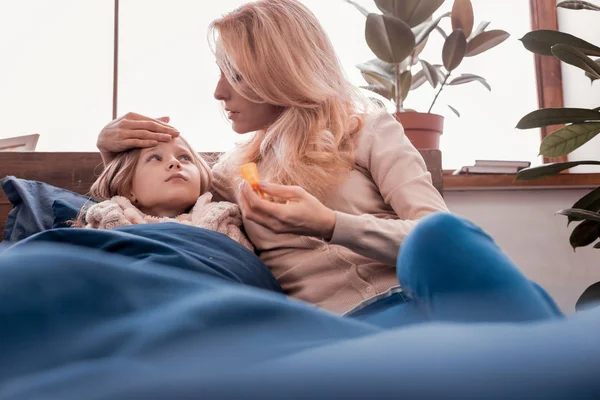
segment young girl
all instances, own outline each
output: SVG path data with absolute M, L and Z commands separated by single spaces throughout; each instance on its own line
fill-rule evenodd
M 239 206 L 229 202 L 211 202 L 212 194 L 207 191 L 211 187 L 212 176 L 209 166 L 189 145 L 181 136 L 149 148 L 135 148 L 120 154 L 108 164 L 90 190 L 92 197 L 103 201 L 90 207 L 80 215 L 78 226 L 99 229 L 111 229 L 126 225 L 168 222 L 176 222 L 213 230 L 227 235 L 253 252 L 255 249 L 240 229 L 242 222 Z M 86 223 L 82 224 L 84 213 Z

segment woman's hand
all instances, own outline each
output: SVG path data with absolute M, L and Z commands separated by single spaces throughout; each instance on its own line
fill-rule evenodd
M 285 233 L 322 238 L 328 241 L 332 236 L 336 220 L 335 212 L 328 208 L 317 199 L 301 187 L 293 186 L 287 186 L 265 183 L 261 183 L 260 187 L 266 194 L 287 201 L 283 204 L 264 200 L 253 191 L 249 184 L 243 182 L 240 195 L 240 207 L 243 214 L 246 218 L 276 233 Z
M 97 146 L 101 153 L 105 164 L 113 159 L 116 154 L 132 148 L 141 147 L 151 147 L 155 146 L 160 142 L 168 142 L 171 138 L 179 136 L 179 131 L 169 125 L 170 117 L 163 117 L 155 119 L 134 113 L 128 113 L 123 116 L 112 121 L 102 129 L 98 137 Z

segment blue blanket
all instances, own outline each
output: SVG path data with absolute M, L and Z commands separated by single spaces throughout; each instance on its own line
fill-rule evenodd
M 79 252 L 91 249 L 108 253 L 114 253 L 130 258 L 129 263 L 142 264 L 146 263 L 162 265 L 166 267 L 188 270 L 202 275 L 218 277 L 232 282 L 236 282 L 282 293 L 282 289 L 269 270 L 256 255 L 221 233 L 177 223 L 159 223 L 127 226 L 112 230 L 75 229 L 67 228 L 48 230 L 22 241 L 14 249 L 27 248 L 34 244 L 49 243 L 82 247 L 71 251 Z
M 425 324 L 389 331 L 362 322 L 340 317 L 285 297 L 267 269 L 253 254 L 221 234 L 177 224 L 133 226 L 112 231 L 61 229 L 37 234 L 0 253 L 0 399 L 147 399 L 282 398 L 291 399 L 400 397 L 405 398 L 494 398 L 597 399 L 600 392 L 600 311 L 590 311 L 570 319 L 531 324 Z

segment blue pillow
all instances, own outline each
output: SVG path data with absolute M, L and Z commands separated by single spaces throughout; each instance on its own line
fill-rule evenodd
M 39 232 L 53 228 L 55 220 L 53 205 L 55 201 L 60 200 L 78 210 L 88 201 L 97 202 L 88 197 L 80 195 L 71 191 L 42 182 L 17 178 L 13 176 L 7 176 L 0 180 L 0 184 L 8 199 L 13 204 L 13 209 L 9 212 L 4 232 L 4 239 L 8 242 L 17 242 Z
M 52 208 L 54 219 L 52 229 L 59 228 L 68 228 L 72 226 L 70 221 L 75 221 L 78 217 L 81 207 L 75 205 L 67 201 L 60 199 L 53 201 Z

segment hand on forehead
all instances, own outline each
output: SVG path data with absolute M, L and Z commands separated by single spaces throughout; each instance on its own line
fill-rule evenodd
M 188 151 L 191 151 L 190 147 L 184 139 L 180 137 L 172 137 L 169 141 L 160 142 L 155 146 L 142 149 L 145 151 L 155 150 L 162 149 L 180 149 Z

